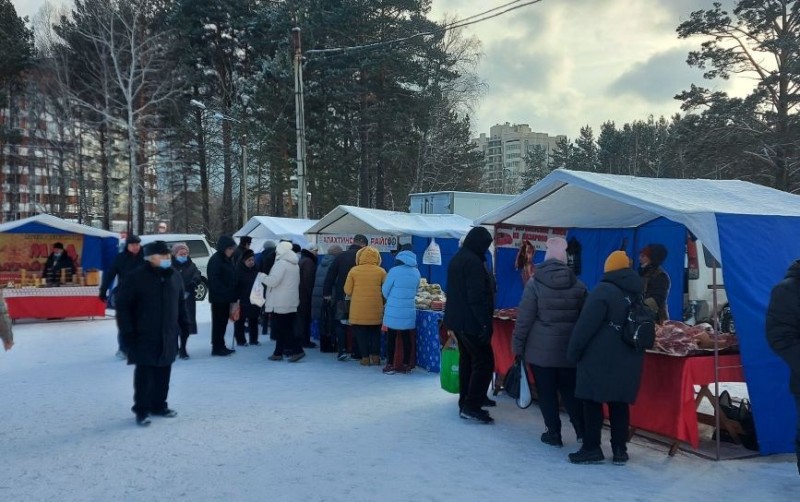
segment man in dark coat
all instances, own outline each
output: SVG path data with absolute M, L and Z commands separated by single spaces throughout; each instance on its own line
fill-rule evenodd
M 115 278 L 117 279 L 117 287 L 112 291 L 114 308 L 116 308 L 116 293 L 119 289 L 126 281 L 129 274 L 135 269 L 144 264 L 144 257 L 141 248 L 141 239 L 137 236 L 130 233 L 126 239 L 126 246 L 124 250 L 117 255 L 110 269 L 103 272 L 102 283 L 99 292 L 99 298 L 105 302 L 108 300 L 108 292 L 114 282 Z M 118 350 L 115 356 L 121 359 L 127 359 L 127 349 L 121 336 L 122 330 L 119 323 L 119 316 L 116 320 L 118 328 Z
M 790 370 L 790 391 L 794 395 L 798 417 L 796 443 L 798 473 L 800 473 L 800 259 L 789 267 L 785 279 L 776 285 L 772 290 L 766 318 L 766 335 L 768 343 L 774 352 L 786 362 Z
M 337 245 L 333 245 L 328 248 L 327 253 L 318 258 L 317 269 L 315 275 L 314 287 L 312 295 L 311 312 L 312 320 L 319 320 L 320 340 L 320 348 L 321 352 L 331 352 L 335 351 L 333 317 L 333 311 L 331 307 L 331 303 L 323 298 L 323 294 L 324 284 L 327 273 L 335 258 L 343 251 L 341 247 Z
M 72 280 L 72 276 L 75 274 L 76 270 L 73 260 L 65 251 L 62 243 L 57 242 L 52 245 L 53 249 L 46 261 L 42 274 L 42 278 L 46 279 L 48 284 L 61 284 L 62 269 L 65 271 L 65 279 L 67 282 Z
M 236 245 L 231 236 L 223 235 L 217 240 L 217 251 L 209 260 L 207 266 L 209 293 L 209 301 L 211 305 L 212 329 L 211 335 L 212 351 L 212 356 L 230 356 L 235 350 L 226 348 L 224 338 L 229 319 L 231 304 L 236 302 L 238 298 L 236 287 L 236 272 L 232 258 Z
M 583 415 L 582 404 L 575 397 L 576 365 L 567 360 L 567 349 L 574 326 L 580 314 L 587 292 L 586 286 L 578 279 L 567 263 L 567 241 L 559 236 L 548 239 L 544 261 L 536 266 L 536 274 L 526 283 L 513 333 L 512 348 L 515 355 L 528 363 L 533 372 L 538 394 L 540 408 L 547 430 L 541 435 L 541 441 L 552 446 L 563 447 L 559 403 L 559 395 L 568 413 L 578 439 L 583 439 Z
M 311 329 L 312 299 L 317 266 L 317 246 L 312 244 L 307 249 L 301 249 L 301 257 L 299 263 L 300 275 L 299 296 L 300 302 L 297 312 L 297 319 L 300 342 L 303 348 L 316 348 L 317 344 L 311 341 Z
M 614 326 L 624 326 L 630 305 L 626 297 L 633 298 L 642 294 L 642 281 L 638 274 L 631 268 L 630 259 L 623 251 L 615 251 L 606 259 L 603 279 L 588 296 L 573 331 L 567 350 L 568 360 L 577 364 L 577 374 L 575 396 L 583 400 L 584 420 L 584 432 L 582 449 L 568 456 L 572 463 L 600 463 L 605 458 L 600 445 L 603 418 L 602 403 L 607 403 L 611 428 L 611 441 L 614 463 L 620 465 L 628 461 L 627 446 L 629 423 L 629 405 L 635 401 L 639 388 L 643 364 L 644 354 L 627 344 Z
M 355 234 L 353 243 L 348 249 L 337 256 L 328 270 L 323 286 L 323 298 L 332 303 L 334 310 L 339 310 L 337 303 L 345 301 L 344 287 L 347 276 L 356 263 L 356 254 L 362 248 L 368 245 L 367 237 L 361 234 Z M 338 360 L 345 362 L 348 358 L 347 351 L 346 326 L 339 322 L 334 322 L 334 328 L 337 336 Z M 360 354 L 356 353 L 358 348 L 354 348 L 353 359 L 360 359 Z M 343 319 L 335 319 L 340 322 Z
M 245 251 L 250 249 L 250 246 L 253 239 L 249 236 L 243 236 L 239 238 L 239 243 L 235 249 L 232 257 L 234 265 L 238 265 L 241 260 L 242 256 Z
M 662 267 L 668 253 L 666 247 L 660 244 L 650 244 L 641 250 L 639 258 L 640 266 L 639 273 L 642 278 L 644 303 L 656 313 L 656 320 L 660 324 L 669 319 L 667 300 L 670 288 L 670 277 Z
M 491 347 L 492 325 L 495 292 L 493 279 L 489 273 L 485 263 L 487 251 L 493 240 L 490 233 L 483 227 L 474 227 L 466 236 L 462 246 L 453 257 L 448 267 L 447 298 L 444 320 L 444 325 L 454 332 L 459 344 L 460 354 L 459 372 L 460 380 L 460 396 L 459 401 L 460 417 L 467 419 L 476 420 L 482 423 L 492 423 L 493 419 L 488 412 L 480 408 L 487 403 L 487 391 L 491 380 L 494 367 L 493 354 Z
M 239 262 L 236 267 L 236 285 L 237 295 L 240 307 L 240 314 L 239 319 L 234 322 L 234 337 L 238 346 L 259 345 L 258 336 L 258 319 L 261 307 L 250 302 L 250 294 L 257 277 L 258 271 L 255 267 L 255 258 L 253 250 L 247 249 L 243 253 Z M 247 322 L 248 338 L 245 337 L 245 324 Z
M 178 272 L 173 269 L 170 251 L 164 241 L 156 241 L 146 247 L 147 263 L 132 271 L 119 292 L 117 314 L 123 329 L 122 335 L 128 348 L 128 364 L 136 365 L 134 372 L 134 405 L 132 409 L 136 416 L 136 423 L 142 427 L 150 424 L 149 416 L 175 417 L 177 413 L 168 407 L 167 400 L 172 365 L 177 355 L 178 347 L 178 333 L 188 333 L 189 328 L 184 299 L 184 286 Z

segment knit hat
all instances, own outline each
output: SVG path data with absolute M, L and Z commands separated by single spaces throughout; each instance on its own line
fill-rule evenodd
M 265 251 L 268 250 L 273 250 L 275 249 L 277 244 L 272 240 L 268 240 L 263 243 L 262 249 Z
M 130 234 L 126 239 L 126 245 L 129 244 L 134 244 L 141 243 L 141 241 L 140 237 L 134 234 Z
M 243 262 L 255 256 L 255 255 L 254 251 L 250 249 L 247 249 L 242 253 L 241 260 Z
M 667 248 L 661 244 L 655 243 L 651 243 L 641 250 L 640 254 L 647 256 L 650 261 L 650 263 L 656 266 L 659 266 L 663 264 L 668 254 Z
M 605 261 L 604 272 L 610 272 L 624 269 L 630 267 L 630 259 L 624 251 L 613 251 Z
M 59 242 L 57 242 L 52 245 L 53 249 L 59 249 L 63 250 L 64 248 L 63 244 Z
M 335 245 L 330 246 L 327 251 L 327 254 L 334 255 L 334 256 L 339 254 L 343 252 L 343 251 L 342 247 L 337 244 L 333 244 Z
M 165 242 L 159 240 L 146 245 L 144 252 L 145 256 L 160 255 L 167 255 L 171 253 Z
M 561 237 L 553 237 L 548 239 L 546 243 L 545 261 L 553 259 L 567 264 L 567 254 L 566 250 L 568 245 L 565 239 Z
M 189 250 L 189 249 L 186 243 L 182 242 L 177 242 L 172 245 L 171 250 L 173 255 L 177 255 L 181 250 L 186 250 L 188 254 Z

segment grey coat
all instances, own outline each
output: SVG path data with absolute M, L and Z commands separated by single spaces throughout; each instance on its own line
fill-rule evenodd
M 536 274 L 526 285 L 518 311 L 518 315 L 512 341 L 512 348 L 515 355 L 523 355 L 526 362 L 539 366 L 556 368 L 575 367 L 575 364 L 567 360 L 567 349 L 574 326 L 579 316 L 587 294 L 587 288 L 567 265 L 557 260 L 548 260 L 536 267 Z
M 628 303 L 622 294 L 637 295 L 642 294 L 642 280 L 633 269 L 623 269 L 604 274 L 602 280 L 588 296 L 574 329 L 568 348 L 567 356 L 570 361 L 577 363 L 577 377 L 575 397 L 598 402 L 612 402 L 633 403 L 638 393 L 643 365 L 644 354 L 637 351 L 622 340 L 620 333 L 610 326 L 609 321 L 621 326 L 628 312 Z

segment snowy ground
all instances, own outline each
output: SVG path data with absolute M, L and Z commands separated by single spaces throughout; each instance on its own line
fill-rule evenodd
M 273 344 L 241 348 L 231 358 L 210 358 L 208 306 L 200 305 L 200 334 L 189 339 L 191 359 L 174 364 L 169 404 L 180 413 L 175 419 L 155 419 L 148 429 L 136 427 L 130 409 L 132 397 L 132 368 L 112 356 L 116 348 L 114 319 L 16 324 L 14 349 L 0 355 L 0 501 L 87 500 L 155 500 L 439 501 L 572 500 L 589 495 L 589 500 L 628 500 L 657 501 L 726 499 L 771 501 L 796 500 L 800 481 L 791 455 L 715 462 L 682 452 L 668 458 L 665 446 L 635 437 L 629 449 L 631 460 L 627 467 L 570 465 L 565 455 L 577 449 L 572 433 L 565 434 L 566 447 L 558 450 L 538 442 L 543 426 L 537 406 L 519 411 L 511 400 L 500 395 L 493 426 L 480 425 L 458 418 L 457 397 L 440 391 L 437 374 L 383 375 L 376 367 L 364 368 L 312 350 L 299 364 L 266 361 Z

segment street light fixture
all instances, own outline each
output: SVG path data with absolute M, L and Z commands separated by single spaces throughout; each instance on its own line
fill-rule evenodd
M 240 142 L 242 150 L 242 159 L 240 176 L 242 205 L 242 225 L 246 224 L 248 220 L 248 209 L 247 168 L 247 163 L 248 159 L 247 152 L 247 134 L 242 134 Z M 218 111 L 208 109 L 205 104 L 197 100 L 193 99 L 189 101 L 191 105 L 204 111 L 208 110 L 213 112 L 215 118 L 219 120 L 227 120 L 241 125 L 243 122 L 240 120 L 226 115 Z

